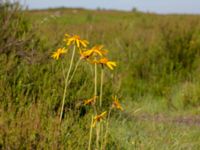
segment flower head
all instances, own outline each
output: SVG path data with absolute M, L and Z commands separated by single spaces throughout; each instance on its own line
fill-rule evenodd
M 79 58 L 83 59 L 87 59 L 92 56 L 92 53 L 94 53 L 90 50 L 82 51 L 81 49 L 80 52 L 81 57 Z
M 115 66 L 116 68 L 116 65 L 117 67 L 116 62 L 112 61 L 110 61 L 106 58 L 101 58 L 101 59 L 97 61 L 92 61 L 95 63 L 100 64 L 104 66 L 104 65 L 108 67 L 109 69 L 113 70 Z
M 106 116 L 107 112 L 108 111 L 105 111 L 100 114 L 94 117 L 93 121 L 93 125 L 91 126 L 95 127 L 96 123 L 99 122 Z
M 58 60 L 61 54 L 67 53 L 67 50 L 64 48 L 59 48 L 50 56 L 53 58 L 57 60 Z
M 93 105 L 91 104 L 95 103 L 95 101 L 97 97 L 98 96 L 95 96 L 89 99 L 85 100 L 84 100 L 83 104 L 86 105 Z
M 93 54 L 96 54 L 100 56 L 106 55 L 108 52 L 107 50 L 103 50 L 103 47 L 105 46 L 101 45 L 97 45 L 93 47 L 92 46 L 91 50 Z
M 108 51 L 107 50 L 103 50 L 103 45 L 98 45 L 96 46 L 95 46 L 88 50 L 84 51 L 80 50 L 80 54 L 82 59 L 87 59 L 92 56 L 94 55 L 98 55 L 101 56 L 106 55 Z
M 119 101 L 116 96 L 114 97 L 115 96 L 112 97 L 113 101 L 112 107 L 120 110 L 123 111 L 123 109 L 120 103 L 119 102 Z
M 87 40 L 83 40 L 79 37 L 81 36 L 75 35 L 72 36 L 68 34 L 65 34 L 65 36 L 64 40 L 67 44 L 67 46 L 74 45 L 76 45 L 79 49 L 81 47 L 85 47 L 86 48 L 89 43 Z

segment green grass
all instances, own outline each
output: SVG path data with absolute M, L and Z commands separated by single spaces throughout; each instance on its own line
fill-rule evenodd
M 117 61 L 118 67 L 112 72 L 107 71 L 105 77 L 105 90 L 103 104 L 106 109 L 111 102 L 111 95 L 116 94 L 119 96 L 125 111 L 120 113 L 114 112 L 111 118 L 107 148 L 108 149 L 199 149 L 200 125 L 182 123 L 159 121 L 148 117 L 145 121 L 140 117 L 145 114 L 152 116 L 160 114 L 173 119 L 177 117 L 184 116 L 194 117 L 200 114 L 200 78 L 199 74 L 200 62 L 199 58 L 200 54 L 200 16 L 196 15 L 166 15 L 146 14 L 139 12 L 102 11 L 97 11 L 77 9 L 50 9 L 52 10 L 25 11 L 23 17 L 19 14 L 20 19 L 16 21 L 17 17 L 12 18 L 7 30 L 0 29 L 0 35 L 5 38 L 0 40 L 1 48 L 11 43 L 11 46 L 0 52 L 0 111 L 1 115 L 0 120 L 0 148 L 5 149 L 86 149 L 88 144 L 91 113 L 91 108 L 76 107 L 82 100 L 90 97 L 93 92 L 92 85 L 93 85 L 91 69 L 84 63 L 79 69 L 71 85 L 66 98 L 65 114 L 62 125 L 59 124 L 59 116 L 64 85 L 64 81 L 62 69 L 62 61 L 66 67 L 69 62 L 61 60 L 56 62 L 49 57 L 55 49 L 63 45 L 63 35 L 66 33 L 72 34 L 77 34 L 89 40 L 91 45 L 96 44 L 103 44 L 110 52 L 110 58 Z M 21 46 L 15 45 L 15 41 L 25 41 Z M 0 24 L 4 23 L 1 16 Z M 81 114 L 86 110 L 86 114 Z
M 178 149 L 176 150 L 183 149 L 193 149 L 198 150 L 200 147 L 199 140 L 199 127 L 190 127 L 182 125 L 178 125 L 166 123 L 159 123 L 155 121 L 140 121 L 136 120 L 128 121 L 126 119 L 122 119 L 118 120 L 114 119 L 116 120 L 113 120 L 113 125 L 110 132 L 111 132 L 111 138 L 112 136 L 115 141 L 117 141 L 119 149 L 124 149 L 128 150 L 135 149 L 164 149 L 162 150 L 169 149 Z

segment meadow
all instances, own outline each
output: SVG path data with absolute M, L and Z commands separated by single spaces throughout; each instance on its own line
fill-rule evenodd
M 150 13 L 117 11 L 113 10 L 92 10 L 63 8 L 22 11 L 19 6 L 0 4 L 0 115 L 0 149 L 88 149 L 92 108 L 82 105 L 82 101 L 93 95 L 93 81 L 91 67 L 84 63 L 79 66 L 66 94 L 62 124 L 59 120 L 64 87 L 63 66 L 70 66 L 67 58 L 55 61 L 51 57 L 52 53 L 59 47 L 64 46 L 63 40 L 65 33 L 78 35 L 89 41 L 91 45 L 102 44 L 109 50 L 109 58 L 116 61 L 117 67 L 113 70 L 105 70 L 104 89 L 102 107 L 107 109 L 112 102 L 112 96 L 117 94 L 124 111 L 114 111 L 110 117 L 107 142 L 102 149 L 112 149 L 127 150 L 140 149 L 171 150 L 189 149 L 196 150 L 200 149 L 200 42 L 200 15 L 161 15 Z M 95 149 L 95 138 L 92 138 L 91 149 Z

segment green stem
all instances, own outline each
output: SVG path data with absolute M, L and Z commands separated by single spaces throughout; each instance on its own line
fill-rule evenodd
M 102 106 L 102 99 L 103 93 L 103 89 L 104 75 L 104 68 L 102 68 L 101 71 L 101 79 L 100 92 L 100 109 Z
M 94 92 L 95 100 L 94 100 L 95 102 L 94 106 L 93 104 L 93 108 L 94 110 L 96 116 L 97 114 L 97 109 L 95 104 L 96 104 L 97 98 L 97 65 L 95 62 L 94 73 Z M 96 58 L 95 59 L 96 61 Z
M 112 111 L 112 107 L 111 106 L 108 114 L 108 117 L 106 125 L 105 137 L 103 138 L 105 138 L 104 145 L 104 149 L 106 149 L 107 140 L 108 130 L 109 123 L 111 111 Z
M 94 84 L 94 96 L 96 97 L 97 95 L 97 65 L 95 62 L 95 69 L 94 67 L 95 71 Z M 99 148 L 99 127 L 97 123 L 96 132 L 96 146 L 98 150 Z M 97 116 L 97 112 L 95 104 L 94 106 L 94 110 Z M 97 99 L 97 98 L 95 98 L 95 103 Z M 96 61 L 96 58 L 95 59 Z
M 101 124 L 100 125 L 100 129 L 101 133 L 100 138 L 101 136 L 101 145 L 100 150 L 103 150 L 103 144 L 104 136 L 103 138 L 104 127 L 103 123 Z
M 103 93 L 103 89 L 104 75 L 104 69 L 102 66 L 101 73 L 101 78 L 100 91 L 100 109 L 102 106 L 102 101 Z M 100 128 L 99 131 L 100 133 L 98 134 L 103 134 L 103 124 L 99 123 L 100 125 L 99 124 Z M 101 142 L 101 144 L 100 147 L 101 145 L 100 149 L 104 148 L 103 147 L 103 137 L 102 135 Z M 100 136 L 101 138 L 101 135 Z
M 93 115 L 92 118 L 90 128 L 90 135 L 89 139 L 88 150 L 91 150 L 91 145 L 92 137 L 93 125 L 92 127 L 93 123 Z
M 99 150 L 99 144 L 100 130 L 100 122 L 96 124 L 96 144 L 97 148 L 96 146 L 97 150 Z
M 76 50 L 75 46 L 74 46 L 71 59 L 69 69 L 67 73 L 67 78 L 66 76 L 64 91 L 63 95 L 62 104 L 60 116 L 60 121 L 61 123 L 62 119 L 64 108 L 65 101 L 67 88 L 68 87 L 68 83 L 69 77 L 72 67 L 73 61 L 74 61 L 75 51 Z
M 68 82 L 68 86 L 70 84 L 75 74 L 80 63 L 81 59 L 79 59 L 75 66 L 75 68 L 71 76 L 71 77 Z
M 95 85 L 94 90 L 94 96 L 97 96 L 97 64 L 95 62 L 95 73 L 94 84 L 95 84 L 94 87 Z

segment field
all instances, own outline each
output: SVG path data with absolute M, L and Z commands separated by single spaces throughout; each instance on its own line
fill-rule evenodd
M 76 34 L 89 41 L 90 45 L 103 44 L 109 51 L 109 58 L 117 62 L 117 67 L 113 70 L 105 69 L 104 89 L 102 105 L 106 110 L 112 102 L 111 95 L 117 95 L 124 110 L 120 111 L 113 111 L 109 122 L 107 142 L 101 149 L 114 149 L 131 150 L 136 149 L 175 150 L 186 149 L 196 150 L 200 149 L 200 50 L 200 15 L 160 15 L 135 11 L 131 12 L 126 12 L 110 10 L 92 10 L 61 8 L 54 9 L 26 11 L 14 10 L 14 14 L 2 4 L 0 12 L 0 51 L 0 149 L 88 149 L 92 109 L 87 106 L 80 106 L 81 101 L 93 95 L 93 81 L 91 68 L 84 64 L 77 68 L 77 73 L 69 86 L 65 100 L 64 111 L 61 124 L 59 118 L 61 109 L 64 86 L 64 79 L 63 74 L 67 71 L 62 67 L 69 65 L 68 57 L 56 61 L 51 58 L 52 53 L 58 48 L 64 46 L 63 39 L 65 33 Z M 91 149 L 96 149 L 95 137 L 92 137 Z

